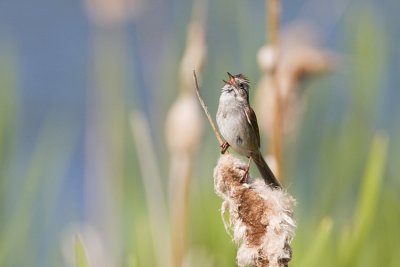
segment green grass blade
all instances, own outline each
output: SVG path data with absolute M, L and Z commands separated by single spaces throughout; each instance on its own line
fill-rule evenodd
M 43 188 L 50 184 L 54 185 L 52 189 L 57 190 L 56 186 L 64 174 L 72 152 L 74 137 L 70 127 L 63 128 L 57 122 L 57 118 L 49 118 L 44 125 L 35 144 L 23 182 L 20 189 L 18 202 L 10 215 L 5 222 L 3 229 L 0 232 L 0 267 L 5 264 L 17 260 L 18 249 L 35 241 L 31 237 L 32 225 L 35 219 L 37 207 L 35 205 L 45 191 Z M 50 196 L 54 198 L 50 193 L 48 200 L 51 202 Z M 44 219 L 42 223 L 47 223 Z
M 317 230 L 315 237 L 312 242 L 312 243 L 300 262 L 296 266 L 302 267 L 317 266 L 323 256 L 324 252 L 326 252 L 328 244 L 333 240 L 331 239 L 333 222 L 330 218 L 324 218 L 321 222 Z
M 79 267 L 89 267 L 89 264 L 87 256 L 86 249 L 82 240 L 79 234 L 76 234 L 75 237 L 74 247 L 75 255 L 76 266 Z
M 359 238 L 363 238 L 370 228 L 376 213 L 378 204 L 385 167 L 388 143 L 387 137 L 383 135 L 379 135 L 374 138 L 365 173 L 363 179 L 363 183 L 359 197 L 355 219 L 355 236 Z
M 363 178 L 363 182 L 357 203 L 353 225 L 352 234 L 348 231 L 343 233 L 341 241 L 339 244 L 339 250 L 340 266 L 355 266 L 359 255 L 365 242 L 367 235 L 370 231 L 374 220 L 376 216 L 381 189 L 385 167 L 388 144 L 388 138 L 382 134 L 380 135 L 376 135 L 372 143 L 367 164 Z

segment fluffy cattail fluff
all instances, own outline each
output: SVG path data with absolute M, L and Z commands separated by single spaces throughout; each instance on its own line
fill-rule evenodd
M 293 208 L 296 200 L 286 192 L 280 189 L 274 189 L 268 186 L 260 179 L 255 180 L 247 184 L 239 183 L 244 174 L 247 166 L 246 164 L 230 155 L 221 155 L 217 165 L 214 171 L 214 184 L 216 193 L 224 200 L 222 206 L 221 211 L 224 225 L 228 233 L 233 232 L 232 239 L 238 245 L 237 262 L 239 266 L 274 267 L 280 267 L 287 266 L 292 257 L 290 244 L 293 238 L 296 226 L 293 217 Z M 224 221 L 224 213 L 229 210 L 229 222 Z

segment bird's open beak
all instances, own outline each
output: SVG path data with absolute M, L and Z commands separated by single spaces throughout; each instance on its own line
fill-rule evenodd
M 227 73 L 229 77 L 229 78 L 228 82 L 224 81 L 227 85 L 228 84 L 233 85 L 235 82 L 235 78 L 231 73 L 227 72 Z

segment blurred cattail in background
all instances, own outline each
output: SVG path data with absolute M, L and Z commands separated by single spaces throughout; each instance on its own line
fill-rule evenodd
M 258 115 L 259 126 L 261 131 L 268 135 L 269 141 L 268 151 L 270 155 L 276 163 L 276 176 L 282 180 L 284 179 L 283 170 L 283 153 L 284 139 L 287 139 L 289 133 L 295 132 L 296 127 L 301 117 L 303 106 L 299 89 L 300 82 L 305 78 L 325 72 L 332 67 L 333 58 L 326 50 L 319 48 L 316 35 L 312 29 L 303 25 L 303 23 L 292 23 L 297 26 L 288 29 L 282 35 L 280 32 L 280 21 L 281 5 L 279 0 L 266 0 L 267 44 L 260 48 L 257 57 L 258 64 L 263 74 L 257 86 L 255 109 Z
M 86 190 L 86 220 L 98 233 L 102 237 L 107 255 L 103 266 L 117 266 L 121 264 L 118 256 L 124 250 L 123 243 L 123 236 L 120 231 L 124 195 L 123 188 L 125 167 L 124 142 L 125 133 L 124 128 L 127 124 L 127 108 L 125 98 L 128 86 L 127 80 L 126 63 L 128 53 L 126 23 L 144 7 L 144 1 L 120 0 L 85 0 L 84 2 L 91 29 L 90 40 L 91 51 L 89 69 L 89 78 L 87 106 L 85 166 Z
M 272 71 L 276 75 L 278 90 L 279 90 L 282 104 L 282 121 L 283 133 L 287 139 L 294 135 L 300 122 L 304 104 L 303 101 L 301 83 L 305 80 L 327 72 L 333 68 L 334 62 L 334 57 L 332 53 L 325 49 L 320 47 L 318 37 L 316 30 L 309 25 L 301 22 L 293 22 L 292 25 L 283 30 L 282 39 L 279 45 L 279 49 L 269 46 L 262 47 L 258 52 L 257 59 L 260 69 L 265 73 L 259 82 L 256 92 L 256 101 L 255 105 L 259 116 L 259 123 L 260 129 L 270 136 L 272 134 L 273 122 L 273 117 L 276 116 L 276 91 L 271 80 L 271 75 Z
M 106 28 L 126 22 L 128 18 L 129 18 L 141 12 L 146 6 L 145 0 L 84 0 L 88 15 L 91 20 L 99 26 L 106 27 Z
M 200 144 L 203 131 L 203 126 L 202 115 L 194 93 L 192 71 L 195 69 L 201 73 L 206 59 L 207 53 L 205 25 L 207 2 L 198 0 L 193 2 L 192 13 L 192 19 L 187 28 L 187 33 L 186 48 L 180 66 L 179 79 L 180 77 L 180 90 L 178 96 L 170 108 L 167 115 L 165 127 L 166 141 L 170 157 L 169 192 L 172 232 L 173 266 L 182 266 L 188 253 L 187 244 L 187 224 L 189 208 L 189 196 L 192 173 L 192 164 L 193 158 Z

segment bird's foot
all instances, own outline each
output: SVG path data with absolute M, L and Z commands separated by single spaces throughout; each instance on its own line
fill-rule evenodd
M 226 142 L 225 142 L 220 146 L 221 148 L 221 154 L 225 154 L 225 153 L 229 147 L 230 145 Z
M 247 164 L 247 169 L 246 167 L 245 172 L 241 180 L 240 179 L 240 183 L 245 184 L 249 183 L 248 182 L 249 176 L 250 164 L 252 159 L 250 156 Z
M 243 176 L 240 180 L 239 182 L 242 184 L 247 184 L 249 179 L 249 171 L 250 167 L 248 166 L 245 171 L 245 172 Z

